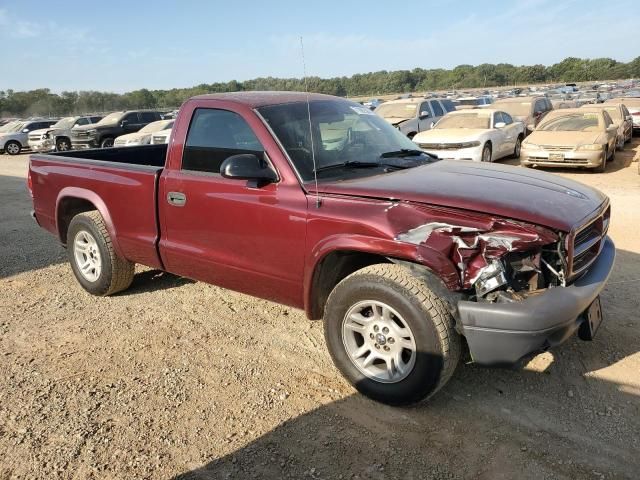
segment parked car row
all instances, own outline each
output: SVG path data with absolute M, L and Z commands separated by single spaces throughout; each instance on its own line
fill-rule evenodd
M 47 128 L 55 124 L 58 120 L 54 119 L 37 119 L 35 120 L 28 120 L 24 121 L 18 120 L 8 123 L 0 128 L 0 152 L 12 155 L 16 155 L 20 153 L 22 149 L 28 146 L 29 133 L 39 130 Z
M 433 117 L 423 115 L 422 109 L 432 100 L 419 99 L 401 100 L 385 103 L 375 111 L 382 111 L 386 120 L 408 136 L 424 151 L 441 159 L 466 160 L 481 162 L 489 162 L 509 156 L 520 159 L 521 166 L 530 167 L 586 167 L 602 173 L 606 170 L 607 163 L 615 159 L 616 150 L 621 150 L 631 138 L 640 118 L 640 99 L 630 98 L 611 99 L 601 104 L 586 104 L 575 108 L 554 109 L 549 99 L 543 96 L 505 98 L 497 100 L 488 108 L 475 108 L 450 111 L 430 124 L 425 121 Z M 411 134 L 401 127 L 405 125 L 417 126 L 418 132 Z M 412 118 L 402 119 L 402 113 L 406 110 L 411 113 Z M 419 112 L 418 118 L 412 117 Z
M 152 143 L 152 136 L 155 137 L 153 143 L 167 143 L 175 116 L 175 112 L 164 113 L 149 110 L 116 111 L 105 115 L 82 115 L 65 117 L 61 119 L 44 119 L 40 118 L 23 120 L 11 119 L 0 124 L 0 152 L 15 156 L 27 148 L 34 152 L 65 151 L 75 149 L 104 148 L 116 145 L 121 146 L 143 145 Z

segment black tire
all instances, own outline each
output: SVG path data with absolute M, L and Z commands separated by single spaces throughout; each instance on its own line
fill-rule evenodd
M 486 161 L 488 162 L 492 162 L 492 147 L 491 145 L 488 141 L 484 146 L 482 152 L 481 161 L 485 162 Z
M 516 146 L 515 144 L 513 155 L 512 153 L 512 158 L 516 159 L 520 158 L 521 146 L 523 139 L 523 135 L 519 135 L 516 141 Z
M 608 157 L 608 153 L 606 149 L 603 153 L 603 159 L 600 165 L 594 169 L 592 170 L 596 173 L 604 173 L 606 170 L 607 161 Z
M 59 151 L 66 151 L 71 150 L 72 147 L 69 139 L 64 137 L 62 138 L 57 139 L 56 144 L 56 150 Z
M 110 137 L 106 137 L 101 140 L 100 147 L 103 148 L 109 148 L 113 147 L 114 143 L 114 138 Z
M 324 318 L 325 339 L 332 359 L 342 374 L 358 391 L 374 400 L 391 405 L 407 405 L 426 399 L 435 393 L 451 378 L 460 357 L 461 341 L 459 334 L 454 330 L 454 321 L 444 302 L 431 291 L 425 283 L 413 275 L 403 266 L 392 264 L 379 264 L 364 268 L 352 274 L 340 282 L 331 293 L 327 301 Z M 379 301 L 389 305 L 401 315 L 403 320 L 411 329 L 416 345 L 415 363 L 407 376 L 395 383 L 386 383 L 373 379 L 361 372 L 349 356 L 343 337 L 343 320 L 353 305 L 367 300 Z
M 9 154 L 10 155 L 17 155 L 21 152 L 22 148 L 22 145 L 17 141 L 13 140 L 6 142 L 4 149 L 5 153 Z
M 83 288 L 91 294 L 99 296 L 107 296 L 126 289 L 130 286 L 134 277 L 135 264 L 118 256 L 115 251 L 104 221 L 99 211 L 91 211 L 78 214 L 71 221 L 67 232 L 68 256 L 74 275 Z M 74 251 L 74 241 L 80 232 L 88 232 L 96 241 L 102 264 L 101 271 L 98 278 L 94 281 L 89 281 L 80 271 Z

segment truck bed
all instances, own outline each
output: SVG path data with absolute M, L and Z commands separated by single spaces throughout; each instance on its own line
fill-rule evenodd
M 161 144 L 159 145 L 149 145 L 129 147 L 118 147 L 98 149 L 80 150 L 74 150 L 52 153 L 46 156 L 69 158 L 78 159 L 88 164 L 93 164 L 93 161 L 114 163 L 130 165 L 158 167 L 164 167 L 166 158 L 167 144 Z
M 117 252 L 124 258 L 157 268 L 163 268 L 157 249 L 159 230 L 157 215 L 157 193 L 159 177 L 164 167 L 167 145 L 151 145 L 147 146 L 69 151 L 50 154 L 34 154 L 30 156 L 32 189 L 34 198 L 34 217 L 40 225 L 58 237 L 63 244 L 67 244 L 66 227 L 75 213 L 97 209 L 103 216 Z

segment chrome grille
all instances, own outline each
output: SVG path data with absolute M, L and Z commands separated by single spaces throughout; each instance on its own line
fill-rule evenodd
M 610 208 L 608 205 L 605 210 L 600 214 L 578 230 L 573 236 L 571 247 L 569 252 L 571 257 L 568 263 L 570 271 L 570 277 L 574 277 L 578 275 L 588 268 L 595 260 L 599 254 L 602 247 L 603 242 L 608 230 L 610 215 Z
M 457 143 L 420 143 L 418 144 L 422 149 L 435 150 L 454 150 L 461 149 L 463 144 Z
M 571 151 L 575 149 L 576 148 L 572 146 L 568 146 L 548 145 L 541 145 L 541 148 L 548 151 Z

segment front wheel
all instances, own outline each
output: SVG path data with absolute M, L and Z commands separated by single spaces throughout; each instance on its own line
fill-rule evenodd
M 482 153 L 481 161 L 484 162 L 491 162 L 492 160 L 492 149 L 490 144 L 486 143 L 483 148 Z
M 608 154 L 607 150 L 605 149 L 603 153 L 603 156 L 602 161 L 600 165 L 594 169 L 594 172 L 599 173 L 604 173 L 606 169 Z
M 10 141 L 5 144 L 4 151 L 10 155 L 18 155 L 21 151 L 22 147 L 20 143 L 16 141 Z
M 460 357 L 461 341 L 453 326 L 453 320 L 445 304 L 419 279 L 402 266 L 391 264 L 381 264 L 367 267 L 352 274 L 339 283 L 332 292 L 327 301 L 324 318 L 325 337 L 332 359 L 345 378 L 360 392 L 377 401 L 392 405 L 407 405 L 428 398 L 441 388 L 451 377 Z
M 514 151 L 512 157 L 516 159 L 520 158 L 522 141 L 522 137 L 520 134 L 517 139 L 515 144 Z
M 70 223 L 67 235 L 69 260 L 75 277 L 84 289 L 93 295 L 106 296 L 124 290 L 129 287 L 133 280 L 135 264 L 118 256 L 114 248 L 104 220 L 98 210 L 77 214 Z
M 69 140 L 65 138 L 61 138 L 57 140 L 56 145 L 56 150 L 59 151 L 66 151 L 71 150 L 71 144 Z

